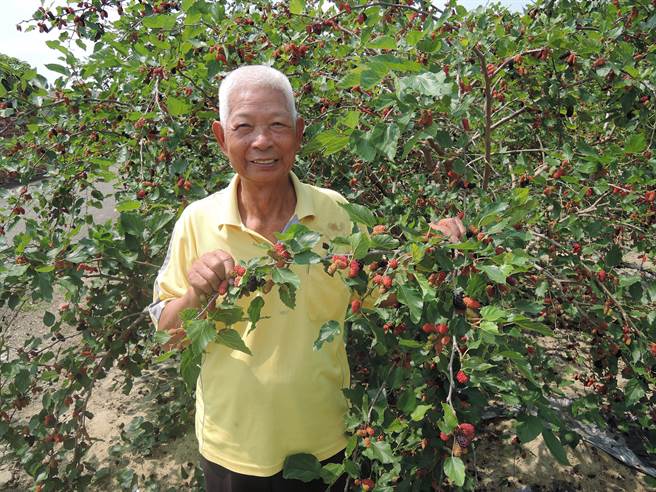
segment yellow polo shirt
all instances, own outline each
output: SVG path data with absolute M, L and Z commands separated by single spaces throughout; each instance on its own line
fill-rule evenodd
M 350 295 L 349 290 L 337 276 L 331 277 L 324 272 L 321 265 L 291 266 L 301 279 L 301 285 L 297 292 L 295 309 L 290 309 L 280 301 L 276 286 L 266 296 L 257 328 L 246 336 L 250 323 L 244 322 L 233 326 L 242 336 L 253 355 L 248 355 L 222 345 L 210 344 L 204 355 L 197 384 L 195 425 L 200 454 L 209 460 L 237 473 L 258 476 L 271 476 L 281 471 L 286 455 L 309 452 L 322 461 L 345 448 L 344 420 L 348 404 L 341 390 L 350 386 L 350 375 L 343 337 L 338 337 L 317 351 L 312 349 L 322 324 L 331 319 L 343 324 Z M 157 277 L 154 288 L 154 301 L 149 310 L 156 326 L 165 301 L 182 296 L 188 290 L 187 272 L 192 262 L 207 252 L 222 248 L 237 261 L 263 255 L 263 250 L 256 244 L 269 241 L 242 224 L 237 203 L 237 187 L 239 179 L 236 175 L 225 189 L 189 205 L 176 223 L 166 259 Z M 336 192 L 301 183 L 294 174 L 290 173 L 297 199 L 293 222 L 297 221 L 327 238 L 350 233 L 351 225 L 348 215 L 338 203 L 346 200 Z M 239 300 L 245 311 L 251 298 Z M 317 253 L 325 254 L 319 241 Z

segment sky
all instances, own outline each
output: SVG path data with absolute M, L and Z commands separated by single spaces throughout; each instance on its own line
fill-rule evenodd
M 45 68 L 45 64 L 58 63 L 58 57 L 62 54 L 47 47 L 45 41 L 58 37 L 58 33 L 56 29 L 47 34 L 35 30 L 28 33 L 17 31 L 16 26 L 20 21 L 30 19 L 32 14 L 42 4 L 47 7 L 54 5 L 65 5 L 64 0 L 2 0 L 2 14 L 0 18 L 0 52 L 26 62 L 36 68 L 38 72 L 52 82 L 59 75 Z M 520 10 L 529 3 L 528 0 L 497 0 L 502 4 L 513 10 Z M 460 4 L 471 10 L 477 6 L 487 4 L 487 0 L 460 0 Z M 77 56 L 83 56 L 84 52 L 74 44 L 69 47 Z

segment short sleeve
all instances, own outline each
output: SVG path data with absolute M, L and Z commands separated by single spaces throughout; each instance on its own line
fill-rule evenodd
M 163 310 L 167 302 L 181 297 L 187 292 L 189 285 L 187 278 L 187 273 L 196 256 L 194 243 L 185 211 L 175 224 L 164 262 L 158 272 L 153 288 L 153 302 L 147 307 L 156 329 Z

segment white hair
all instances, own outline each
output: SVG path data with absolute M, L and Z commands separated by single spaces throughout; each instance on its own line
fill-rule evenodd
M 233 90 L 242 88 L 246 86 L 264 87 L 281 91 L 285 98 L 294 123 L 297 117 L 292 87 L 287 77 L 281 72 L 269 66 L 261 65 L 247 65 L 238 68 L 230 72 L 222 81 L 219 88 L 219 111 L 220 121 L 225 124 L 229 117 L 230 111 L 229 102 L 230 96 Z

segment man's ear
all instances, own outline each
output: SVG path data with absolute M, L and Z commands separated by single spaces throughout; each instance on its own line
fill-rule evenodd
M 224 129 L 220 121 L 215 120 L 212 124 L 212 131 L 223 153 L 227 155 L 225 141 L 225 136 Z
M 302 145 L 303 139 L 304 130 L 305 126 L 303 118 L 299 116 L 296 120 L 296 130 L 295 128 L 297 144 L 297 149 L 300 149 Z

